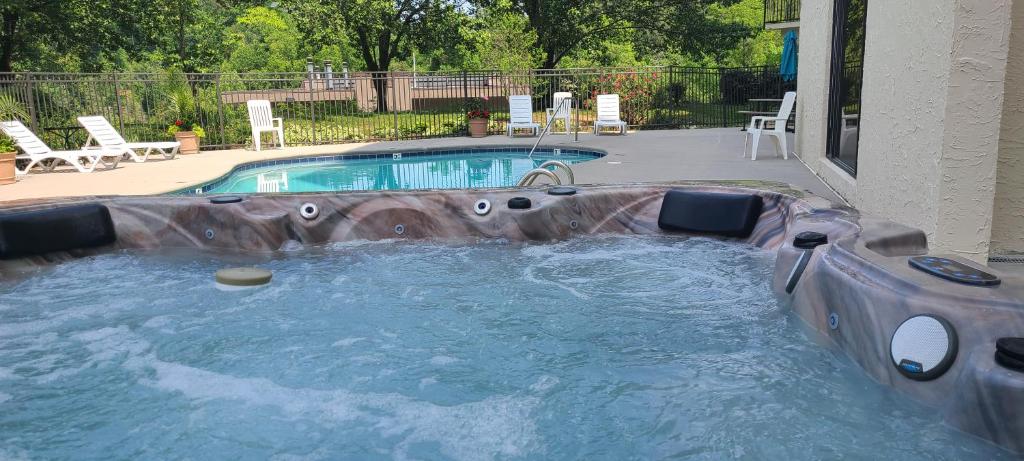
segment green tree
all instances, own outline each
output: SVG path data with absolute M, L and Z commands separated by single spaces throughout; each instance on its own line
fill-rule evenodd
M 298 22 L 303 23 L 309 21 L 311 17 L 320 18 L 330 29 L 347 31 L 365 69 L 371 72 L 377 99 L 376 103 L 378 111 L 387 111 L 387 73 L 396 60 L 413 49 L 413 41 L 418 39 L 424 42 L 431 38 L 437 48 L 450 45 L 435 38 L 447 32 L 451 33 L 451 24 L 447 22 L 458 15 L 453 5 L 445 0 L 284 0 L 282 6 L 303 16 Z
M 554 68 L 566 57 L 581 49 L 593 49 L 610 40 L 620 43 L 633 42 L 638 53 L 671 50 L 686 53 L 701 53 L 729 47 L 733 43 L 750 35 L 753 31 L 745 25 L 730 21 L 723 21 L 707 14 L 710 6 L 720 3 L 733 4 L 735 0 L 633 0 L 607 1 L 581 0 L 510 0 L 509 8 L 526 16 L 530 27 L 538 38 L 536 46 L 543 55 L 542 68 Z M 477 6 L 494 8 L 502 4 L 506 0 L 472 0 Z
M 717 65 L 732 67 L 767 65 L 777 63 L 781 60 L 782 40 L 777 31 L 767 30 L 762 29 L 764 0 L 742 0 L 737 3 L 728 6 L 717 4 L 711 6 L 708 11 L 708 16 L 717 22 L 732 24 L 738 28 L 743 28 L 750 31 L 749 35 L 743 36 L 734 42 L 713 53 L 712 58 Z
M 10 72 L 16 70 L 54 70 L 53 65 L 65 54 L 75 55 L 87 71 L 99 66 L 105 53 L 124 47 L 135 47 L 132 39 L 138 29 L 130 20 L 141 8 L 140 0 L 118 0 L 106 2 L 99 2 L 92 0 L 4 0 L 0 5 L 0 72 Z
M 287 14 L 264 7 L 256 7 L 246 10 L 229 30 L 226 39 L 226 47 L 230 52 L 224 65 L 225 69 L 240 72 L 295 72 L 303 69 L 303 58 L 300 53 L 300 37 L 295 25 Z
M 479 20 L 470 38 L 473 42 L 481 67 L 506 71 L 518 71 L 531 69 L 541 62 L 534 46 L 538 39 L 535 31 L 529 29 L 528 19 L 523 15 L 510 10 L 506 7 L 483 9 L 479 15 Z

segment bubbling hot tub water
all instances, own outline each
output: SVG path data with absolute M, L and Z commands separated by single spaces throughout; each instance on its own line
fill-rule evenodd
M 315 459 L 563 459 L 746 458 L 995 459 L 1009 454 L 943 425 L 937 414 L 872 381 L 847 359 L 810 341 L 798 319 L 777 306 L 769 285 L 775 254 L 755 247 L 700 238 L 600 237 L 537 245 L 356 242 L 288 254 L 256 263 L 275 272 L 270 287 L 226 294 L 215 289 L 210 276 L 225 263 L 207 255 L 196 259 L 165 255 L 114 253 L 69 262 L 22 281 L 0 285 L 0 457 L 59 458 L 259 458 L 291 456 Z

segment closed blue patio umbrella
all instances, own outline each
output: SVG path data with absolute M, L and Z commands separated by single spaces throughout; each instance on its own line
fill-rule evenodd
M 780 76 L 785 81 L 791 81 L 795 79 L 797 75 L 797 62 L 798 58 L 797 41 L 797 36 L 795 32 L 791 30 L 785 34 L 780 67 Z

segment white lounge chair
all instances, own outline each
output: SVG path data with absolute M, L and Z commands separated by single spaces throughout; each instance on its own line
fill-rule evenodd
M 552 124 L 557 120 L 562 120 L 564 125 L 564 134 L 568 134 L 570 130 L 570 126 L 573 108 L 572 92 L 556 92 L 553 95 L 551 108 L 546 109 L 546 119 Z M 550 127 L 548 133 L 555 133 Z
M 22 170 L 16 169 L 16 174 L 22 175 L 26 174 L 36 165 L 43 164 L 47 172 L 52 170 L 61 162 L 66 162 L 81 172 L 86 173 L 94 171 L 98 164 L 103 163 L 106 169 L 113 169 L 125 152 L 118 150 L 108 150 L 104 148 L 72 151 L 54 151 L 19 121 L 7 121 L 0 123 L 0 129 L 24 152 L 16 157 L 17 160 L 28 160 L 26 167 Z M 45 164 L 46 160 L 50 160 L 49 165 Z
M 278 138 L 278 142 L 282 148 L 285 146 L 282 118 L 273 118 L 270 100 L 251 100 L 247 102 L 248 113 L 251 126 L 254 147 L 256 151 L 261 151 L 261 133 L 266 132 L 275 133 Z
M 619 94 L 604 94 L 597 96 L 597 117 L 594 123 L 594 134 L 600 134 L 602 128 L 608 127 L 617 129 L 619 134 L 626 134 L 628 124 L 620 118 Z
M 127 155 L 134 161 L 138 163 L 145 162 L 154 151 L 158 152 L 166 159 L 173 159 L 180 148 L 180 142 L 127 142 L 103 116 L 84 116 L 77 119 L 87 132 L 88 137 L 83 148 L 87 149 L 96 148 L 91 144 L 96 143 L 98 147 L 113 151 L 120 151 Z M 141 156 L 138 151 L 142 151 Z
M 513 95 L 509 97 L 510 120 L 507 126 L 508 136 L 513 136 L 515 129 L 528 129 L 532 130 L 534 136 L 538 135 L 540 130 L 540 124 L 533 122 L 533 112 L 531 95 Z
M 751 160 L 756 160 L 759 142 L 761 135 L 766 135 L 771 137 L 775 140 L 777 152 L 781 150 L 784 159 L 788 159 L 788 151 L 786 133 L 786 126 L 795 103 L 796 92 L 786 92 L 779 110 L 776 116 L 756 116 L 752 117 L 746 133 L 743 156 L 746 156 L 746 149 L 750 138 L 753 139 L 751 151 Z

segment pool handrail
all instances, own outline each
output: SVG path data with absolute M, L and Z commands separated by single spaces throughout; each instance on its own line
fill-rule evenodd
M 571 98 L 564 98 L 559 103 L 552 113 L 552 114 L 548 116 L 546 123 L 537 140 L 528 153 L 528 158 L 532 159 L 532 155 L 539 145 L 545 135 L 550 132 L 550 128 L 555 117 L 566 103 L 572 101 Z M 578 121 L 577 123 L 577 131 L 578 129 Z

